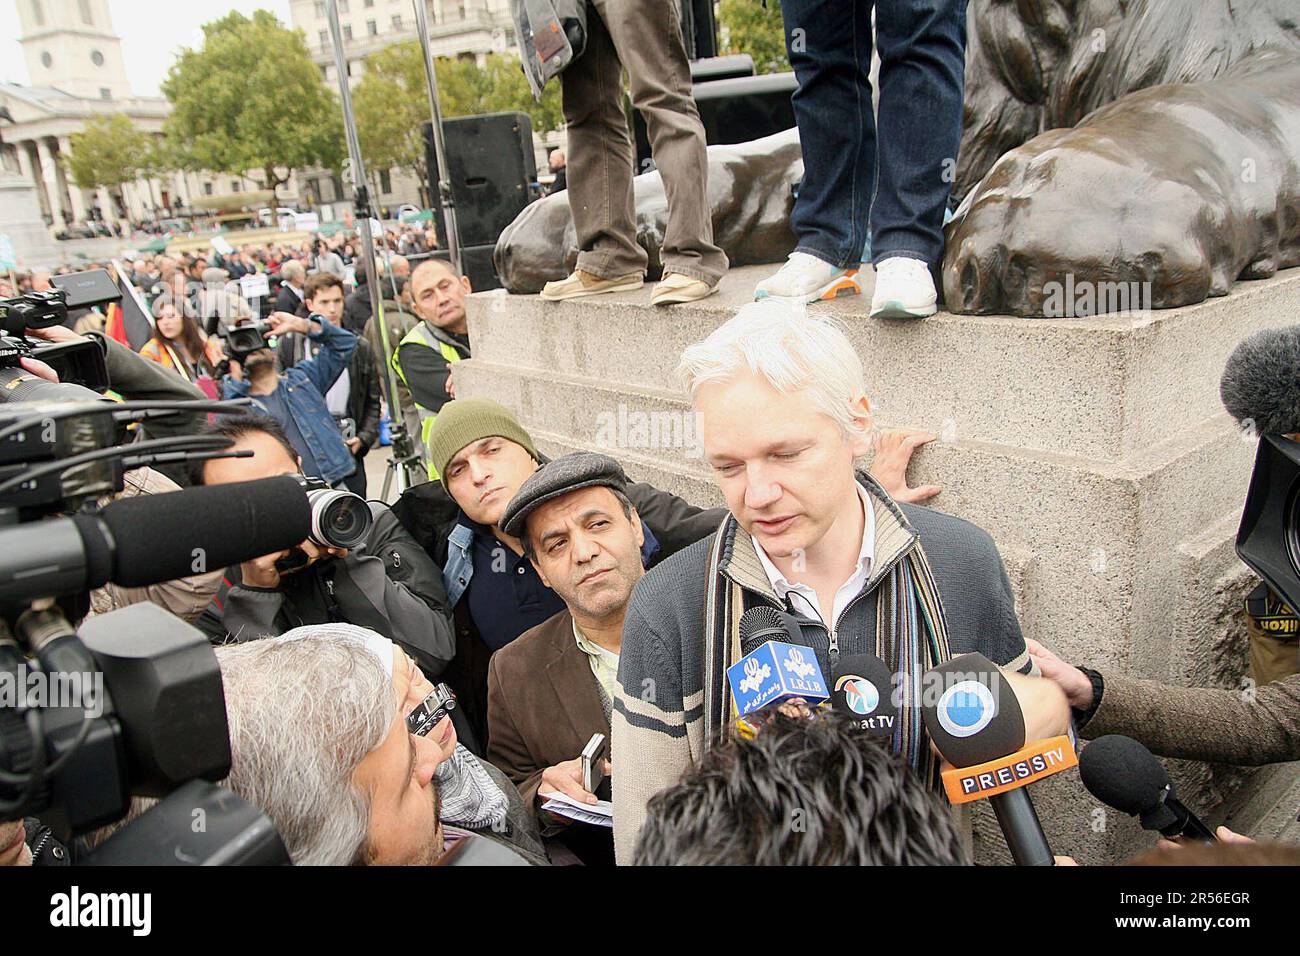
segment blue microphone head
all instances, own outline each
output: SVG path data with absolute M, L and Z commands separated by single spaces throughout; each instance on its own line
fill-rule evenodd
M 943 756 L 955 767 L 969 767 L 1011 754 L 1024 747 L 1026 735 L 1025 721 L 1015 694 L 997 666 L 981 653 L 968 653 L 951 659 L 927 672 L 922 681 L 922 712 L 927 731 Z
M 888 666 L 879 657 L 870 654 L 842 655 L 834 668 L 831 684 L 831 699 L 834 710 L 852 721 L 857 729 L 871 736 L 892 737 L 897 725 L 897 703 L 893 695 L 893 676 Z

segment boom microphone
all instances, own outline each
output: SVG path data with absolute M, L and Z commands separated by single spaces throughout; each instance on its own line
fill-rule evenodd
M 1227 411 L 1242 425 L 1252 424 L 1258 435 L 1288 435 L 1300 432 L 1300 324 L 1287 327 L 1263 330 L 1248 337 L 1239 343 L 1227 360 L 1220 384 L 1220 397 Z
M 310 510 L 306 494 L 294 478 L 285 476 L 225 485 L 197 487 L 174 492 L 117 500 L 97 512 L 24 524 L 0 532 L 0 606 L 11 606 L 36 597 L 58 597 L 80 593 L 110 582 L 127 587 L 141 587 L 222 568 L 297 545 L 309 536 Z
M 1176 798 L 1172 783 L 1163 764 L 1141 743 L 1124 735 L 1104 735 L 1085 746 L 1078 761 L 1082 783 L 1092 795 L 1108 806 L 1138 818 L 1144 830 L 1156 830 L 1169 839 L 1184 836 L 1211 843 L 1218 842 L 1212 831 Z
M 952 803 L 989 799 L 1016 865 L 1054 865 L 1054 856 L 1024 786 L 1076 763 L 1070 741 L 1063 736 L 1025 747 L 1026 729 L 1019 702 L 998 667 L 982 654 L 970 653 L 952 659 L 926 673 L 923 683 L 923 716 L 927 730 L 943 757 L 957 769 L 943 772 L 945 788 Z

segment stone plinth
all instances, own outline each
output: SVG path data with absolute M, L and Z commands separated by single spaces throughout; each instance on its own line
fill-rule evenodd
M 916 454 L 909 476 L 912 485 L 935 483 L 945 488 L 931 506 L 976 522 L 996 538 L 1012 576 L 1024 631 L 1071 660 L 1182 684 L 1236 686 L 1248 667 L 1240 601 L 1254 581 L 1231 547 L 1253 461 L 1254 443 L 1243 438 L 1220 404 L 1217 385 L 1226 358 L 1239 340 L 1257 330 L 1294 323 L 1300 315 L 1300 269 L 1263 281 L 1240 283 L 1230 295 L 1176 310 L 1051 320 L 940 314 L 921 323 L 883 322 L 866 316 L 870 293 L 812 307 L 839 315 L 867 370 L 869 392 L 880 425 L 925 428 L 941 437 Z M 733 315 L 772 266 L 733 270 L 718 295 L 692 305 L 658 310 L 648 304 L 649 290 L 560 303 L 496 292 L 470 297 L 470 331 L 475 356 L 454 370 L 458 396 L 491 396 L 516 411 L 545 452 L 598 448 L 620 458 L 631 473 L 705 506 L 721 503 L 694 439 L 687 400 L 671 375 L 682 350 Z M 1126 818 L 1100 814 L 1072 772 L 1036 786 L 1034 796 L 1054 847 L 1089 863 L 1123 859 L 1151 841 Z M 1174 765 L 1187 802 L 1210 817 L 1229 798 L 1249 806 L 1250 773 Z M 987 858 L 999 857 L 1000 838 L 980 841 Z M 991 814 L 980 814 L 977 833 L 991 826 Z

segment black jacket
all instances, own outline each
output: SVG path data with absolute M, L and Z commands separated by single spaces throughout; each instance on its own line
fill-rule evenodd
M 285 312 L 305 318 L 308 314 L 308 310 L 303 299 L 291 288 L 288 283 L 282 281 L 275 302 L 275 310 Z
M 244 641 L 283 633 L 298 626 L 330 622 L 344 622 L 372 629 L 401 645 L 431 680 L 440 676 L 453 656 L 454 641 L 441 572 L 388 508 L 378 502 L 369 503 L 375 521 L 367 543 L 342 558 L 321 561 L 283 577 L 278 590 L 244 587 L 238 566 L 230 567 L 212 604 L 196 624 L 215 642 Z
M 359 283 L 356 289 L 346 297 L 342 325 L 359 336 L 363 333 L 366 324 L 372 316 L 372 309 L 369 296 L 368 283 L 361 281 L 363 273 L 358 269 L 358 277 Z
M 450 364 L 438 350 L 409 342 L 398 348 L 398 358 L 405 381 L 416 403 L 429 411 L 438 412 L 451 398 L 445 388 L 450 375 Z M 429 324 L 429 329 L 435 339 L 451 345 L 463 359 L 470 358 L 471 352 L 468 338 Z
M 659 549 L 650 557 L 650 567 L 716 531 L 726 513 L 725 509 L 702 509 L 691 505 L 682 499 L 644 483 L 632 483 L 625 489 L 628 497 L 659 543 Z M 491 652 L 481 638 L 468 610 L 468 601 L 463 597 L 452 610 L 455 635 L 455 655 L 442 677 L 457 692 L 458 702 L 478 741 L 487 747 L 487 673 Z M 391 510 L 440 568 L 446 567 L 449 534 L 464 519 L 459 507 L 438 480 L 414 486 L 402 494 Z
M 349 382 L 348 415 L 355 423 L 361 443 L 359 457 L 364 456 L 379 439 L 381 416 L 381 385 L 373 353 L 365 339 L 358 337 L 357 344 L 348 365 Z M 280 337 L 277 352 L 281 367 L 286 369 L 309 357 L 304 351 L 305 337 L 295 332 Z

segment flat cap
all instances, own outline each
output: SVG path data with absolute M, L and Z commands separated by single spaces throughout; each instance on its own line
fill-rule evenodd
M 618 462 L 603 453 L 576 452 L 552 460 L 539 467 L 521 486 L 504 511 L 500 526 L 505 533 L 518 539 L 523 536 L 527 516 L 545 502 L 579 489 L 596 486 L 604 486 L 623 491 L 629 481 Z

